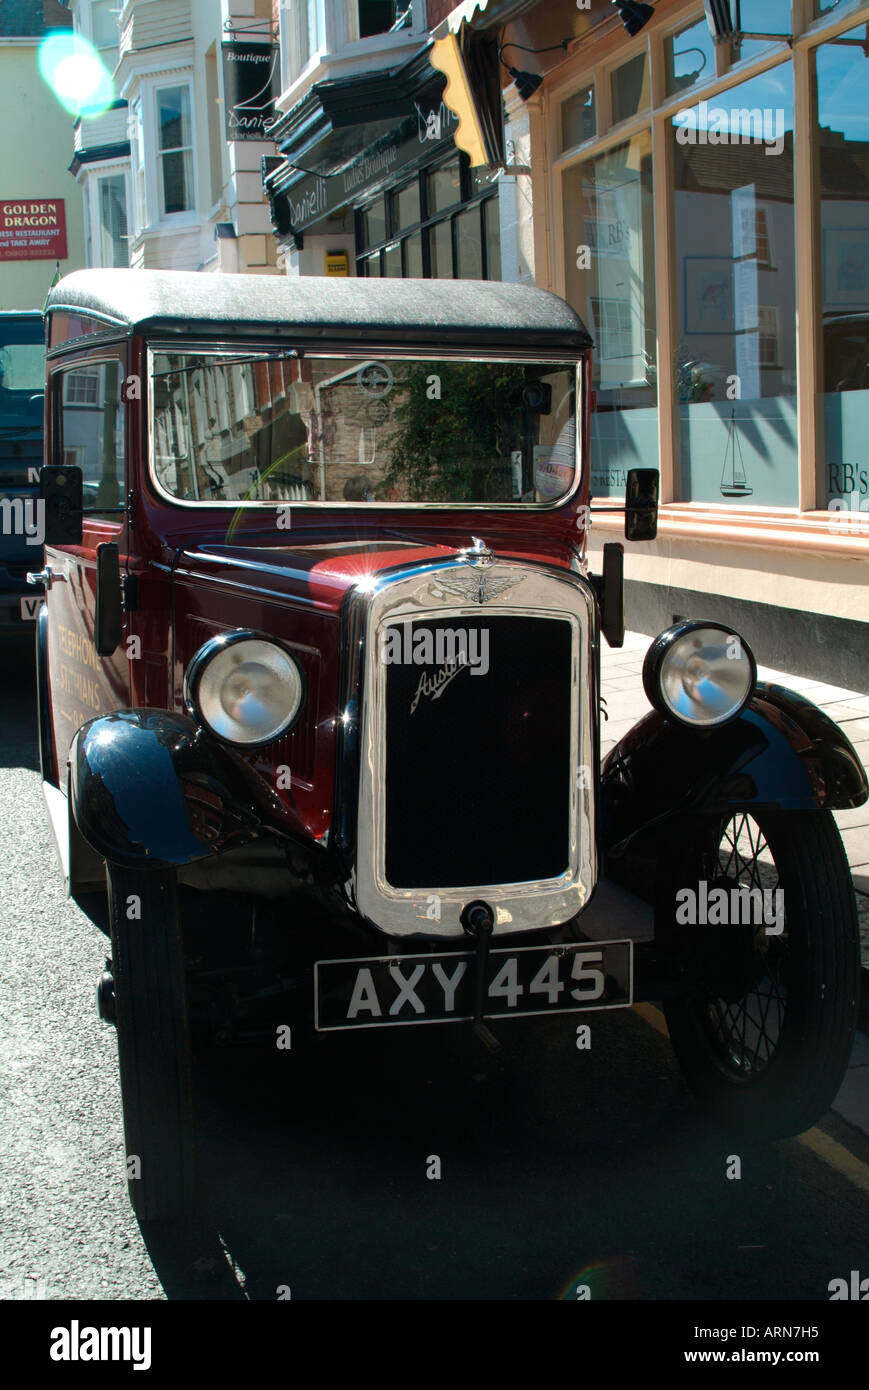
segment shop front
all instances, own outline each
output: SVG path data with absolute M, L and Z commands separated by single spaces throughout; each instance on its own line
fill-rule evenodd
M 548 0 L 506 27 L 501 40 L 524 46 L 521 65 L 544 79 L 530 97 L 536 283 L 563 295 L 584 317 L 595 341 L 592 441 L 593 555 L 620 530 L 626 469 L 643 465 L 660 469 L 662 502 L 658 542 L 626 557 L 629 624 L 650 632 L 681 615 L 730 620 L 754 642 L 762 661 L 853 688 L 869 689 L 869 128 L 869 7 L 844 0 L 741 0 L 742 41 L 714 35 L 702 4 L 662 0 L 632 36 L 612 5 Z
M 457 119 L 443 102 L 444 75 L 430 66 L 427 49 L 396 69 L 316 84 L 299 104 L 279 119 L 272 132 L 281 155 L 265 163 L 264 180 L 276 236 L 290 274 L 344 274 L 373 277 L 501 279 L 497 170 L 474 168 L 453 141 Z

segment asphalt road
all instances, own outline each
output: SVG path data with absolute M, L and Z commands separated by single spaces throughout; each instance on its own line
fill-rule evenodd
M 832 1139 L 737 1147 L 702 1127 L 693 1113 L 666 1039 L 634 1011 L 594 1015 L 591 1051 L 577 1051 L 571 1016 L 499 1025 L 503 1051 L 490 1056 L 462 1025 L 316 1037 L 293 1015 L 293 1047 L 279 1053 L 271 1042 L 199 1049 L 195 1075 L 202 1197 L 193 1229 L 143 1236 L 126 1201 L 115 1035 L 95 1014 L 94 988 L 108 945 L 93 921 L 62 893 L 37 771 L 32 671 L 27 656 L 3 657 L 0 734 L 0 1071 L 3 1093 L 0 1123 L 0 1297 L 60 1299 L 295 1299 L 573 1299 L 584 1283 L 595 1299 L 827 1299 L 830 1280 L 869 1270 L 869 1143 L 835 1116 L 822 1125 Z M 741 1179 L 725 1175 L 734 1151 L 741 1158 Z

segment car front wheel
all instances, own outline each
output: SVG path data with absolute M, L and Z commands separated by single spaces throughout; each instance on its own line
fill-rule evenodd
M 831 812 L 738 813 L 697 834 L 688 859 L 694 870 L 680 881 L 697 896 L 681 893 L 680 905 L 709 901 L 712 887 L 723 888 L 730 911 L 726 924 L 698 923 L 673 927 L 685 951 L 697 950 L 695 933 L 706 934 L 700 952 L 708 995 L 671 1001 L 664 1007 L 671 1040 L 683 1073 L 703 1110 L 731 1131 L 761 1138 L 780 1138 L 802 1132 L 818 1120 L 834 1100 L 849 1061 L 859 1009 L 860 965 L 857 913 L 849 865 Z M 753 900 L 765 908 L 764 920 L 745 922 L 745 907 L 734 914 L 733 906 L 751 900 L 740 889 L 762 890 Z
M 127 1179 L 132 1206 L 140 1220 L 163 1221 L 182 1218 L 191 1209 L 193 1186 L 193 1128 L 190 1051 L 183 949 L 175 872 L 130 870 L 109 864 L 108 877 L 114 995 L 124 1125 Z

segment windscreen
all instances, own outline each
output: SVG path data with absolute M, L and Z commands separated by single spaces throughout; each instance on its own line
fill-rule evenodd
M 303 355 L 264 358 L 155 351 L 152 357 L 151 465 L 160 487 L 173 498 L 206 504 L 243 501 L 370 503 L 537 503 L 558 501 L 572 490 L 576 468 L 576 363 L 417 360 Z
M 6 316 L 0 315 L 0 439 L 8 440 L 13 435 L 20 438 L 42 431 L 45 358 L 42 318 Z

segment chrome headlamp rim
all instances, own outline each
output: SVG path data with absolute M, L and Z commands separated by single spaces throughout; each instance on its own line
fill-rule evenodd
M 184 677 L 183 692 L 186 710 L 204 731 L 224 744 L 242 751 L 262 748 L 285 736 L 297 723 L 307 700 L 307 682 L 304 668 L 282 642 L 267 633 L 251 629 L 238 629 L 232 632 L 219 634 L 207 640 L 194 654 L 187 666 Z M 296 710 L 279 730 L 261 739 L 243 741 L 232 739 L 216 731 L 204 717 L 199 703 L 198 692 L 202 677 L 211 661 L 221 652 L 244 641 L 257 641 L 266 643 L 276 648 L 295 666 L 300 684 L 300 697 Z
M 653 640 L 645 656 L 642 674 L 644 690 L 652 706 L 667 719 L 684 728 L 699 732 L 720 728 L 738 719 L 755 693 L 757 681 L 757 665 L 752 649 L 741 634 L 723 622 L 710 619 L 691 619 L 677 623 L 666 629 Z M 742 700 L 725 714 L 702 722 L 688 720 L 680 716 L 667 702 L 663 695 L 660 678 L 665 658 L 676 643 L 687 635 L 698 630 L 712 630 L 721 633 L 725 638 L 733 637 L 737 638 L 749 664 L 750 678 L 746 692 Z

